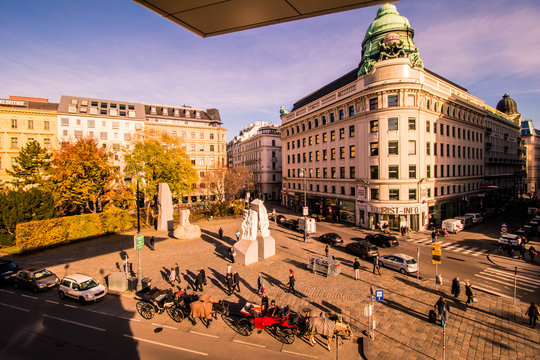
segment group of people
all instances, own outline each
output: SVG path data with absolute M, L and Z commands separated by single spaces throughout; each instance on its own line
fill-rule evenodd
M 226 277 L 227 293 L 229 296 L 235 291 L 241 292 L 240 287 L 240 277 L 237 271 L 233 273 L 230 271 L 230 267 L 228 267 L 228 271 Z
M 204 268 L 200 268 L 199 271 L 195 277 L 193 288 L 194 291 L 203 291 L 203 285 L 207 285 L 207 280 Z M 181 276 L 179 267 L 178 263 L 175 263 L 175 266 L 171 268 L 168 274 L 168 278 L 167 279 L 170 285 L 174 287 L 175 284 L 181 284 Z

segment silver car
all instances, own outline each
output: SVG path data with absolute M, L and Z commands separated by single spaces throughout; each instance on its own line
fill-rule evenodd
M 397 254 L 386 255 L 379 257 L 379 263 L 381 267 L 393 268 L 399 271 L 404 274 L 414 273 L 418 271 L 418 265 L 416 259 L 406 254 L 399 253 Z

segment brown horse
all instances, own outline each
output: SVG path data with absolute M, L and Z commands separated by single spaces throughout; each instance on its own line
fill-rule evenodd
M 206 321 L 206 326 L 209 326 L 212 320 L 217 318 L 217 313 L 228 315 L 228 306 L 222 301 L 209 296 L 201 295 L 197 301 L 194 301 L 189 304 L 190 308 L 190 315 L 189 317 L 192 323 L 195 324 L 197 318 L 201 318 L 201 319 Z
M 344 322 L 341 315 L 333 314 L 329 316 L 321 313 L 319 317 L 311 317 L 309 312 L 306 316 L 306 327 L 310 345 L 313 346 L 316 342 L 314 338 L 315 333 L 325 336 L 327 339 L 327 349 L 331 351 L 330 345 L 334 335 L 352 337 L 352 331 L 349 324 Z

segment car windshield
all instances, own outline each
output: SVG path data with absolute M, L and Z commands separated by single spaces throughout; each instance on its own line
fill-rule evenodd
M 376 246 L 373 246 L 369 247 L 369 250 L 372 251 L 376 251 L 377 249 L 377 247 Z
M 417 261 L 413 258 L 409 259 L 406 260 L 406 261 L 408 265 L 413 265 L 417 263 Z
M 50 276 L 53 274 L 48 270 L 44 269 L 40 270 L 39 270 L 33 273 L 35 279 L 38 279 Z
M 92 278 L 80 284 L 80 288 L 82 291 L 90 289 L 95 287 L 98 286 L 98 285 L 97 281 Z
M 12 270 L 16 270 L 17 267 L 15 263 L 11 262 L 10 262 L 1 266 L 0 269 L 3 271 L 7 271 L 5 272 Z

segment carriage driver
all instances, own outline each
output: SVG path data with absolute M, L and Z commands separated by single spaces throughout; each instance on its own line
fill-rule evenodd
M 271 300 L 270 305 L 267 312 L 267 315 L 272 317 L 276 317 L 280 311 L 280 308 L 276 305 L 275 300 Z

